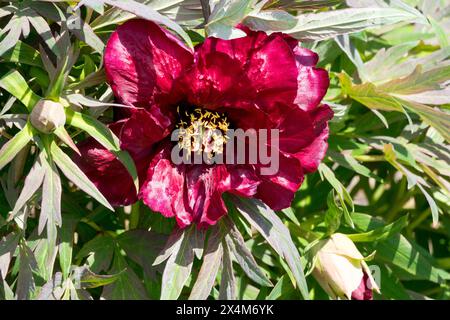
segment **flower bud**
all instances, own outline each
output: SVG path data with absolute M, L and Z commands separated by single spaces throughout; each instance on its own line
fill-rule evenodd
M 57 102 L 52 101 L 43 99 L 38 102 L 33 109 L 31 113 L 30 118 L 31 123 L 35 128 L 44 133 L 51 133 L 59 127 L 65 125 L 66 117 L 63 105 Z
M 372 290 L 379 292 L 378 287 L 373 278 L 364 258 L 351 240 L 345 234 L 335 233 L 328 239 L 320 241 L 312 250 L 316 260 L 313 275 L 325 291 L 334 299 L 339 298 L 359 300 L 372 300 Z

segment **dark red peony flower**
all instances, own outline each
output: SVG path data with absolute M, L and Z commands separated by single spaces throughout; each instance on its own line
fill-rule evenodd
M 315 67 L 318 57 L 315 53 L 300 46 L 297 40 L 279 33 L 269 35 L 243 28 L 248 36 L 232 40 L 209 38 L 195 48 L 194 53 L 172 34 L 154 23 L 143 20 L 131 20 L 119 27 L 112 35 L 107 44 L 104 61 L 108 81 L 117 99 L 133 108 L 121 109 L 122 119 L 109 126 L 120 138 L 122 148 L 132 154 L 139 172 L 141 185 L 139 194 L 135 194 L 132 180 L 123 166 L 113 155 L 92 140 L 87 140 L 79 145 L 82 156 L 75 160 L 113 205 L 128 205 L 141 198 L 146 205 L 168 217 L 175 217 L 180 228 L 195 223 L 203 227 L 214 224 L 228 212 L 221 196 L 224 192 L 260 199 L 276 211 L 288 207 L 306 174 L 316 170 L 327 149 L 328 128 L 327 121 L 333 116 L 329 106 L 320 104 L 329 86 L 327 71 Z M 224 132 L 230 128 L 251 129 L 279 129 L 279 171 L 272 175 L 261 175 L 260 164 L 175 164 L 171 159 L 171 151 L 175 143 L 171 141 L 171 133 L 180 126 L 187 128 L 193 125 L 193 120 L 212 121 L 212 117 L 217 117 L 217 127 Z

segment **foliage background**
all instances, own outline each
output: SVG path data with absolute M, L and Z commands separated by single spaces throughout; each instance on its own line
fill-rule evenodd
M 336 231 L 348 234 L 365 256 L 369 256 L 382 290 L 374 299 L 449 299 L 450 257 L 449 181 L 450 31 L 450 4 L 448 0 L 291 0 L 251 1 L 237 0 L 207 1 L 188 0 L 112 1 L 0 1 L 0 182 L 0 299 L 157 299 L 162 298 L 329 299 L 310 274 L 314 259 L 307 253 L 314 242 Z M 192 228 L 174 232 L 174 222 L 152 212 L 140 203 L 112 211 L 106 200 L 70 159 L 75 143 L 91 136 L 115 153 L 135 177 L 135 168 L 128 154 L 119 149 L 117 138 L 103 125 L 112 121 L 113 95 L 105 80 L 101 56 L 107 39 L 116 26 L 135 15 L 158 22 L 176 33 L 190 45 L 201 42 L 205 35 L 227 38 L 239 37 L 238 22 L 266 32 L 280 31 L 290 34 L 321 55 L 319 66 L 330 71 L 331 85 L 325 100 L 334 110 L 327 156 L 317 173 L 308 175 L 290 209 L 275 214 L 262 204 L 229 198 L 230 214 L 219 226 L 204 233 Z M 27 120 L 29 113 L 42 96 L 61 102 L 66 106 L 66 126 L 49 135 L 38 133 Z M 271 226 L 273 232 L 265 233 L 261 226 Z

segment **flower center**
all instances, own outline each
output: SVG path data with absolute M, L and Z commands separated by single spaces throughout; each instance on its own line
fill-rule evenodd
M 223 153 L 223 147 L 228 138 L 226 134 L 229 128 L 230 124 L 226 116 L 221 113 L 199 108 L 196 108 L 191 111 L 181 110 L 179 106 L 177 110 L 179 117 L 179 121 L 177 125 L 178 133 L 178 143 L 180 148 L 185 149 L 189 152 L 206 153 L 208 158 L 212 158 L 214 155 Z

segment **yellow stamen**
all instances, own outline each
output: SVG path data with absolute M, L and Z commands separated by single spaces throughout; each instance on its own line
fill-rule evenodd
M 177 126 L 180 130 L 179 135 L 179 146 L 191 152 L 207 152 L 208 158 L 212 158 L 214 154 L 223 153 L 223 144 L 225 144 L 229 138 L 226 134 L 229 128 L 229 123 L 227 117 L 223 114 L 218 113 L 217 111 L 213 112 L 200 108 L 196 108 L 191 112 L 184 110 L 184 115 L 179 107 L 176 108 L 180 119 Z

